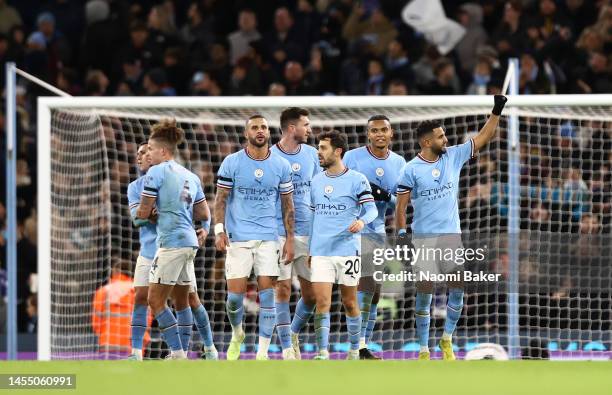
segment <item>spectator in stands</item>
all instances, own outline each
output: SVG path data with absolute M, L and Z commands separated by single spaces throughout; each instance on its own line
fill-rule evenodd
M 187 95 L 190 75 L 190 68 L 184 53 L 182 47 L 170 47 L 165 50 L 163 61 L 163 68 L 168 80 L 168 85 L 175 88 L 177 94 L 182 96 Z
M 82 94 L 81 88 L 78 84 L 78 76 L 76 71 L 70 68 L 62 68 L 59 72 L 57 77 L 56 86 L 61 90 L 73 96 L 77 96 Z
M 214 31 L 216 21 L 214 15 L 210 13 L 206 13 L 204 8 L 200 2 L 192 2 L 187 11 L 187 21 L 180 31 L 180 37 L 184 44 L 189 54 L 192 64 L 202 64 L 209 56 L 209 52 L 215 36 Z
M 121 31 L 123 27 L 119 25 L 117 21 L 111 21 L 110 16 L 110 8 L 108 2 L 103 0 L 89 0 L 85 6 L 85 15 L 86 25 L 83 35 L 83 39 L 80 48 L 80 55 L 79 64 L 81 68 L 86 70 L 92 68 L 101 70 L 107 75 L 117 79 L 117 76 L 112 75 L 113 59 L 117 49 L 122 45 L 121 40 Z
M 403 80 L 396 80 L 398 79 L 390 81 L 390 82 L 388 86 L 387 93 L 387 95 L 395 95 L 400 96 L 409 94 L 409 92 L 408 88 Z
M 284 73 L 286 90 L 288 96 L 292 96 L 309 95 L 313 93 L 310 87 L 309 87 L 304 79 L 304 74 L 302 66 L 299 62 L 290 61 L 286 64 Z
M 61 65 L 71 64 L 72 50 L 68 42 L 62 33 L 56 29 L 55 22 L 55 17 L 49 12 L 42 12 L 37 18 L 38 31 L 44 35 L 46 43 L 47 63 L 47 74 L 50 81 L 56 81 L 58 71 Z
M 492 70 L 492 66 L 486 58 L 480 57 L 477 62 L 473 72 L 472 81 L 467 90 L 466 94 L 471 95 L 484 95 L 488 94 L 488 85 L 491 80 Z
M 460 83 L 458 77 L 455 72 L 455 68 L 452 62 L 445 58 L 441 58 L 436 62 L 434 70 L 435 80 L 428 85 L 422 88 L 424 94 L 439 95 L 452 95 L 460 92 Z
M 394 38 L 388 45 L 387 55 L 385 63 L 386 68 L 385 71 L 385 80 L 389 81 L 394 80 L 403 81 L 406 87 L 414 85 L 414 75 L 407 54 L 407 44 L 402 40 L 398 38 Z
M 503 58 L 507 58 L 512 56 L 516 56 L 523 48 L 524 42 L 526 38 L 525 33 L 525 28 L 522 16 L 523 4 L 521 0 L 512 0 L 505 3 L 502 23 L 497 28 L 492 38 L 492 42 Z
M 150 42 L 149 36 L 149 32 L 146 25 L 141 21 L 136 20 L 131 23 L 129 31 L 130 40 L 126 43 L 117 51 L 116 62 L 114 69 L 116 75 L 121 75 L 122 71 L 125 71 L 123 67 L 126 63 L 134 64 L 137 60 L 142 69 L 146 70 L 158 63 L 161 56 L 158 52 L 157 47 Z M 141 93 L 138 89 L 135 93 Z
M 24 221 L 23 228 L 23 235 L 17 244 L 17 279 L 18 283 L 17 292 L 19 316 L 18 325 L 21 331 L 25 331 L 27 327 L 26 301 L 31 294 L 31 287 L 37 271 L 37 224 L 35 216 L 31 216 Z
M 425 93 L 421 91 L 436 80 L 436 76 L 434 70 L 435 65 L 441 57 L 437 49 L 434 45 L 427 45 L 421 58 L 413 65 L 413 69 L 415 76 L 415 80 L 420 93 Z
M 257 20 L 255 12 L 250 9 L 244 9 L 240 11 L 238 21 L 239 30 L 232 33 L 227 37 L 230 45 L 230 56 L 231 64 L 235 65 L 240 58 L 246 55 L 249 49 L 248 44 L 252 41 L 261 39 L 261 34 L 257 31 Z
M 155 68 L 146 73 L 143 80 L 143 85 L 144 91 L 147 96 L 175 96 L 176 94 L 174 87 L 170 86 L 168 83 L 166 74 L 164 70 L 160 68 Z
M 381 60 L 376 58 L 371 58 L 368 63 L 368 79 L 365 88 L 364 94 L 369 95 L 379 95 L 383 94 L 384 88 L 384 83 L 385 77 L 384 68 L 383 64 Z
M 377 56 L 382 56 L 388 47 L 389 43 L 398 35 L 397 31 L 394 26 L 379 8 L 374 8 L 369 13 L 361 2 L 356 2 L 351 13 L 342 30 L 342 35 L 347 41 L 352 42 L 359 40 L 364 40 L 368 42 L 370 51 Z
M 85 94 L 88 96 L 102 96 L 106 95 L 109 84 L 109 81 L 106 75 L 100 70 L 92 70 L 87 73 L 85 84 Z
M 268 88 L 268 96 L 285 96 L 286 94 L 286 90 L 285 86 L 281 83 L 276 82 L 271 84 L 270 84 Z
M 22 20 L 20 15 L 18 11 L 13 7 L 7 4 L 7 0 L 0 0 L 0 34 L 7 34 L 14 27 L 22 24 Z
M 191 94 L 194 96 L 220 96 L 222 92 L 219 86 L 217 81 L 213 78 L 211 74 L 201 71 L 199 71 L 194 74 L 192 78 L 191 89 Z
M 228 82 L 232 73 L 232 68 L 229 61 L 228 43 L 223 40 L 218 40 L 212 44 L 210 51 L 210 60 L 203 65 L 202 69 L 210 72 L 217 76 L 218 81 L 220 88 L 224 91 L 226 90 Z
M 37 294 L 31 294 L 27 299 L 27 307 L 26 311 L 28 317 L 27 328 L 26 332 L 30 334 L 36 334 L 37 332 L 38 325 L 37 318 L 38 320 L 37 299 Z
M 477 59 L 476 54 L 479 47 L 486 44 L 488 37 L 486 32 L 482 26 L 483 11 L 481 6 L 475 3 L 465 3 L 460 6 L 460 11 L 458 17 L 460 23 L 465 29 L 465 34 L 457 44 L 455 48 L 461 67 L 460 73 L 470 75 L 476 64 Z
M 295 27 L 294 20 L 289 10 L 285 7 L 280 7 L 275 11 L 274 20 L 274 30 L 264 35 L 264 45 L 268 52 L 268 58 L 273 68 L 278 74 L 282 73 L 284 67 L 288 61 L 296 61 L 302 64 L 306 63 L 309 46 L 306 41 L 307 39 L 303 32 L 298 31 Z

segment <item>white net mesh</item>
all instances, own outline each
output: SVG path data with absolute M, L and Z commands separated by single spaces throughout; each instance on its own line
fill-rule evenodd
M 518 314 L 518 338 L 523 357 L 549 355 L 556 358 L 602 355 L 611 348 L 610 246 L 612 135 L 612 116 L 608 107 L 517 108 L 520 119 L 520 250 Z M 163 117 L 175 117 L 186 132 L 186 142 L 180 147 L 178 160 L 201 177 L 208 202 L 214 201 L 216 172 L 223 158 L 241 148 L 244 120 L 255 112 L 265 115 L 272 127 L 272 143 L 279 140 L 278 120 L 282 108 L 215 108 L 180 110 L 167 108 L 91 109 L 86 110 L 52 109 L 52 163 L 51 358 L 115 358 L 126 349 L 108 347 L 94 331 L 92 300 L 97 289 L 108 282 L 112 265 L 121 261 L 135 264 L 138 253 L 138 230 L 131 225 L 126 194 L 127 185 L 138 176 L 134 160 L 138 144 L 147 140 L 150 126 Z M 507 119 L 503 116 L 496 139 L 464 166 L 461 179 L 460 212 L 465 244 L 486 242 L 492 254 L 482 270 L 501 274 L 502 282 L 467 287 L 464 309 L 454 339 L 460 357 L 479 343 L 509 344 L 509 312 L 515 311 L 507 296 L 509 273 L 513 269 L 508 257 L 508 144 Z M 389 117 L 396 132 L 392 149 L 409 160 L 417 153 L 415 126 L 424 119 L 442 120 L 450 145 L 460 143 L 483 126 L 490 109 L 477 107 L 410 107 L 364 108 L 312 109 L 310 118 L 315 132 L 332 127 L 346 132 L 351 149 L 366 144 L 365 124 L 370 115 L 381 113 Z M 371 348 L 389 358 L 414 358 L 418 350 L 414 327 L 414 283 L 385 283 Z M 226 290 L 222 254 L 216 254 L 211 236 L 198 254 L 195 265 L 200 297 L 209 312 L 218 350 L 225 351 L 232 331 L 225 313 Z M 335 293 L 332 307 L 331 352 L 347 350 L 348 344 L 341 305 Z M 257 292 L 247 292 L 245 355 L 255 350 L 257 328 Z M 440 337 L 445 316 L 446 290 L 439 289 L 432 305 L 432 343 Z M 102 323 L 125 344 L 129 344 L 129 322 L 113 326 L 110 315 Z M 158 333 L 153 328 L 146 355 L 155 359 L 165 352 Z M 315 351 L 312 321 L 305 329 L 302 341 L 304 352 Z M 300 291 L 294 285 L 291 306 L 292 315 Z M 201 347 L 195 329 L 191 350 Z M 401 267 L 390 267 L 388 271 L 399 271 Z M 272 353 L 281 350 L 273 345 Z

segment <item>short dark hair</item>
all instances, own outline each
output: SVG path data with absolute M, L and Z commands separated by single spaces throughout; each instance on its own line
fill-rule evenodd
M 334 150 L 338 148 L 342 149 L 341 158 L 348 150 L 348 144 L 346 135 L 344 133 L 337 130 L 333 130 L 329 131 L 324 131 L 317 136 L 319 141 L 325 140 L 329 140 L 331 145 Z
M 258 113 L 257 113 L 250 116 L 245 123 L 245 127 L 247 125 L 250 120 L 261 118 L 264 119 L 266 118 L 262 115 Z
M 285 130 L 289 125 L 292 122 L 298 121 L 301 116 L 309 116 L 310 114 L 308 110 L 303 108 L 297 107 L 290 107 L 283 110 L 280 116 L 280 122 L 281 130 Z
M 427 134 L 428 134 L 438 127 L 442 127 L 442 125 L 439 121 L 435 120 L 427 120 L 429 121 L 424 121 L 420 123 L 417 127 L 416 132 L 417 138 L 420 139 Z
M 390 124 L 390 121 L 388 117 L 382 114 L 377 114 L 372 116 L 368 119 L 367 124 L 368 124 L 373 121 L 383 120 L 389 122 Z

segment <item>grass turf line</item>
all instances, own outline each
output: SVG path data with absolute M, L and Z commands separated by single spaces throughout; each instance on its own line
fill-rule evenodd
M 21 361 L 17 362 L 0 362 L 0 373 L 75 373 L 77 390 L 52 390 L 53 394 L 129 395 L 144 394 L 169 394 L 176 395 L 192 392 L 211 394 L 271 395 L 276 394 L 309 395 L 318 394 L 361 394 L 378 395 L 409 394 L 419 395 L 448 393 L 453 395 L 528 394 L 572 395 L 581 394 L 609 394 L 612 387 L 612 362 L 581 361 L 577 362 L 517 361 L 502 362 L 488 361 L 455 362 L 431 361 L 427 362 L 405 361 L 234 361 L 147 361 L 143 362 L 123 361 L 59 361 L 43 362 Z M 46 393 L 50 390 L 20 390 L 15 394 Z M 0 394 L 9 392 L 1 389 Z

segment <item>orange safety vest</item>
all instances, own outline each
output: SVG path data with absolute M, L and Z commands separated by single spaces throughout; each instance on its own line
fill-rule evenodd
M 101 351 L 105 348 L 120 349 L 124 349 L 128 351 L 131 349 L 131 322 L 135 293 L 132 278 L 123 274 L 112 275 L 109 283 L 96 291 L 93 302 L 92 325 L 94 331 L 98 337 L 98 341 Z M 145 344 L 149 342 L 150 337 L 147 329 L 144 339 Z M 150 319 L 146 320 L 150 323 Z

